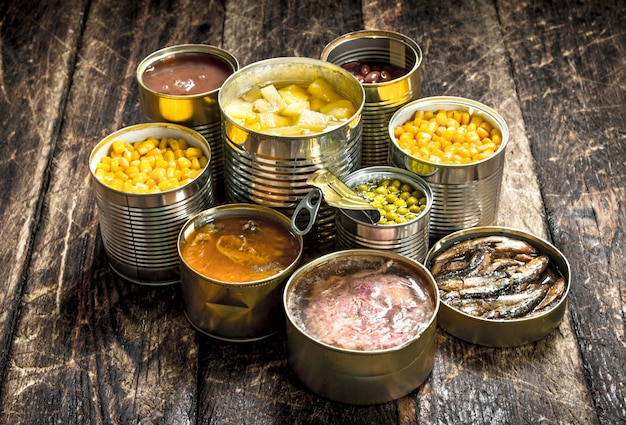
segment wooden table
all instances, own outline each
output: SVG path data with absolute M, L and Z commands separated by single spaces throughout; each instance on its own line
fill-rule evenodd
M 547 2 L 478 0 L 443 2 L 374 2 L 173 1 L 144 3 L 107 0 L 46 2 L 4 1 L 0 5 L 0 184 L 2 295 L 0 299 L 0 422 L 18 424 L 358 424 L 474 423 L 497 424 L 616 424 L 626 422 L 626 289 L 625 282 L 626 92 L 626 6 L 619 0 L 596 2 L 589 0 Z M 459 95 L 480 101 L 501 112 L 510 129 L 498 224 L 523 229 L 550 240 L 570 259 L 573 283 L 565 318 L 557 330 L 539 342 L 517 348 L 497 349 L 469 344 L 438 330 L 435 367 L 425 383 L 406 397 L 385 404 L 361 407 L 334 403 L 312 394 L 297 380 L 285 360 L 285 339 L 283 333 L 256 343 L 236 344 L 219 342 L 195 332 L 184 317 L 178 286 L 150 287 L 125 282 L 110 270 L 104 253 L 87 160 L 93 145 L 110 132 L 142 121 L 135 73 L 138 63 L 148 54 L 169 44 L 209 43 L 229 50 L 243 65 L 275 56 L 304 56 L 318 58 L 326 43 L 345 32 L 374 28 L 398 31 L 416 40 L 424 52 L 422 95 Z

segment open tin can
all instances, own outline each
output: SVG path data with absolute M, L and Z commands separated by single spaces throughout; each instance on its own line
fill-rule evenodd
M 152 122 L 172 122 L 194 129 L 205 137 L 211 148 L 213 156 L 211 163 L 213 182 L 218 192 L 223 193 L 223 167 L 222 117 L 218 102 L 218 94 L 222 83 L 228 76 L 239 69 L 239 64 L 235 57 L 227 51 L 214 46 L 202 44 L 184 44 L 166 47 L 152 53 L 142 60 L 138 66 L 136 76 L 138 82 L 141 108 L 145 117 Z M 158 80 L 152 74 L 159 74 Z
M 287 318 L 287 339 L 288 361 L 298 378 L 314 393 L 338 402 L 362 405 L 382 403 L 402 397 L 419 387 L 431 373 L 434 363 L 436 340 L 436 320 L 439 302 L 438 295 L 432 275 L 422 264 L 393 252 L 362 249 L 335 252 L 318 258 L 302 266 L 293 273 L 286 285 L 283 297 Z M 406 327 L 398 325 L 404 331 L 394 332 L 385 327 L 390 325 L 379 307 L 383 305 L 396 312 L 398 318 Z M 354 314 L 363 319 L 360 326 L 351 321 Z M 377 294 L 386 299 L 387 303 L 377 300 Z M 357 305 L 361 313 L 356 312 Z
M 346 176 L 343 181 L 349 188 L 356 189 L 361 185 L 371 185 L 385 181 L 389 182 L 396 180 L 402 185 L 409 185 L 412 192 L 421 192 L 421 196 L 425 201 L 423 209 L 410 220 L 393 224 L 379 224 L 375 222 L 368 221 L 365 216 L 362 218 L 351 211 L 343 209 L 338 210 L 336 221 L 337 232 L 336 239 L 336 249 L 365 248 L 384 250 L 389 250 L 421 262 L 424 258 L 428 249 L 429 239 L 429 220 L 432 203 L 432 191 L 423 180 L 413 173 L 399 168 L 384 166 L 362 168 Z
M 549 307 L 538 312 L 531 311 L 517 317 L 505 317 L 504 313 L 499 317 L 486 311 L 482 316 L 477 316 L 478 312 L 474 309 L 463 303 L 463 296 L 451 297 L 450 301 L 440 292 L 440 306 L 438 318 L 439 326 L 452 335 L 468 342 L 491 347 L 512 347 L 531 343 L 547 336 L 559 325 L 564 315 L 571 283 L 570 266 L 564 255 L 550 243 L 536 236 L 521 230 L 496 226 L 486 226 L 467 229 L 455 232 L 443 238 L 433 245 L 428 253 L 424 263 L 434 274 L 439 284 L 438 272 L 433 271 L 437 257 L 450 249 L 459 251 L 454 253 L 456 257 L 451 259 L 460 264 L 463 256 L 460 247 L 471 244 L 478 253 L 478 241 L 487 238 L 495 245 L 501 237 L 508 238 L 528 244 L 536 250 L 535 256 L 546 256 L 551 273 L 556 273 L 554 279 L 562 278 L 560 292 L 560 296 Z M 508 309 L 525 308 L 531 304 L 508 304 L 504 297 L 493 296 L 494 302 L 487 298 L 478 298 L 469 301 L 477 301 L 481 309 L 494 308 L 499 309 L 503 306 Z M 531 285 L 547 285 L 548 271 L 537 277 L 537 282 Z M 495 254 L 491 254 L 484 258 L 495 264 Z M 515 274 L 507 271 L 510 277 L 504 275 L 504 279 L 516 279 Z M 465 285 L 469 287 L 470 278 L 465 280 Z M 518 246 L 518 242 L 513 242 L 511 246 Z M 491 271 L 492 277 L 498 271 Z M 518 247 L 511 249 L 516 250 L 523 249 Z M 478 273 L 474 271 L 474 280 Z M 515 297 L 508 298 L 516 301 Z
M 225 204 L 201 212 L 190 218 L 181 230 L 178 240 L 178 251 L 181 261 L 181 289 L 186 317 L 195 329 L 214 338 L 227 341 L 242 342 L 262 339 L 272 335 L 284 327 L 284 315 L 281 302 L 281 297 L 285 282 L 300 263 L 303 248 L 302 237 L 291 232 L 290 221 L 287 217 L 268 207 L 250 204 Z M 272 274 L 253 280 L 237 281 L 217 277 L 218 262 L 223 262 L 230 270 L 251 267 L 258 270 L 271 266 L 265 259 L 275 255 L 275 250 L 282 250 L 290 246 L 290 262 L 271 270 Z M 202 242 L 219 244 L 224 242 L 212 258 L 205 252 L 201 260 L 203 268 L 209 267 L 214 274 L 210 275 L 195 267 L 191 257 L 186 257 L 185 246 L 196 243 L 193 235 L 206 231 L 213 232 L 217 241 L 211 241 L 206 232 L 198 237 Z M 246 230 L 236 234 L 236 238 L 221 239 L 232 235 L 220 236 L 220 227 L 228 227 L 227 220 L 242 222 L 246 226 L 259 226 L 258 230 L 252 229 L 248 231 L 258 231 L 262 238 L 266 238 L 265 244 L 254 244 Z M 278 227 L 284 240 L 289 239 L 289 243 L 275 243 L 271 246 L 277 233 L 263 233 L 265 228 Z M 234 264 L 226 263 L 228 259 L 219 257 L 225 250 L 231 251 Z M 260 252 L 259 246 L 265 246 L 266 251 Z M 276 265 L 278 260 L 271 257 Z M 260 263 L 254 262 L 257 257 Z
M 499 204 L 502 179 L 505 161 L 505 151 L 509 136 L 507 124 L 496 111 L 481 103 L 466 98 L 441 96 L 425 98 L 414 101 L 400 108 L 390 120 L 388 136 L 391 140 L 390 151 L 390 161 L 393 165 L 414 172 L 429 185 L 433 193 L 433 204 L 431 212 L 430 231 L 431 238 L 437 239 L 455 231 L 478 226 L 487 226 L 495 224 Z M 403 150 L 394 135 L 394 129 L 413 119 L 417 111 L 431 111 L 436 112 L 440 110 L 468 112 L 479 117 L 501 132 L 502 141 L 495 153 L 486 159 L 463 164 L 454 164 L 436 163 L 419 158 Z
M 363 109 L 362 166 L 387 165 L 389 144 L 387 127 L 390 119 L 397 109 L 409 102 L 420 97 L 421 91 L 421 74 L 422 52 L 418 44 L 410 38 L 398 32 L 378 30 L 361 30 L 342 35 L 326 45 L 321 54 L 321 59 L 342 66 L 367 65 L 392 66 L 405 71 L 402 75 L 387 81 L 375 82 L 362 82 L 365 92 L 365 104 Z
M 147 123 L 130 126 L 117 131 L 102 139 L 92 150 L 89 161 L 89 165 L 95 192 L 101 233 L 104 246 L 111 268 L 122 277 L 133 282 L 149 285 L 161 285 L 179 282 L 179 261 L 176 244 L 179 231 L 190 216 L 213 205 L 214 197 L 210 165 L 211 159 L 210 146 L 204 137 L 194 130 L 173 123 Z M 208 160 L 208 164 L 194 180 L 182 186 L 164 192 L 140 194 L 127 193 L 107 186 L 96 177 L 96 170 L 103 157 L 107 156 L 113 143 L 117 141 L 132 143 L 143 141 L 149 137 L 183 139 L 190 145 L 201 149 Z
M 225 166 L 226 198 L 228 202 L 253 203 L 273 208 L 290 217 L 296 206 L 313 188 L 307 184 L 308 176 L 323 167 L 338 176 L 343 176 L 357 169 L 361 163 L 361 142 L 362 128 L 361 113 L 364 102 L 363 88 L 348 72 L 331 63 L 309 58 L 284 57 L 264 60 L 245 66 L 227 79 L 219 93 L 219 103 L 224 114 Z M 273 83 L 278 87 L 289 83 L 308 85 L 317 78 L 325 79 L 339 95 L 353 103 L 356 112 L 346 120 L 321 132 L 295 136 L 284 136 L 269 134 L 250 129 L 228 114 L 225 110 L 229 103 L 240 98 L 256 86 L 263 87 Z M 323 204 L 313 229 L 305 238 L 307 249 L 323 249 L 334 245 L 335 211 Z

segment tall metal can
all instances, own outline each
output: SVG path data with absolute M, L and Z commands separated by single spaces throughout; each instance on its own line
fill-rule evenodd
M 213 183 L 219 195 L 223 194 L 223 167 L 222 117 L 218 102 L 218 94 L 223 80 L 239 69 L 239 63 L 231 53 L 218 47 L 202 44 L 181 44 L 167 47 L 154 52 L 142 60 L 138 66 L 136 76 L 139 87 L 141 109 L 145 117 L 151 122 L 172 122 L 192 128 L 203 136 L 209 143 L 212 153 L 211 164 Z M 183 88 L 175 93 L 188 91 L 194 94 L 171 94 L 169 90 L 158 89 L 147 83 L 150 72 L 159 67 L 172 67 L 162 72 L 177 80 L 177 84 Z M 201 79 L 207 86 L 208 91 L 194 90 L 190 87 L 199 88 Z M 181 70 L 181 66 L 187 66 L 193 70 Z M 206 79 L 215 79 L 214 84 L 209 84 Z M 187 73 L 198 72 L 190 79 Z M 176 65 L 177 60 L 183 63 Z
M 314 188 L 307 183 L 307 178 L 321 167 L 327 169 L 339 177 L 344 176 L 360 167 L 362 126 L 361 113 L 365 98 L 363 89 L 356 79 L 346 71 L 331 63 L 309 58 L 283 57 L 260 61 L 242 68 L 227 79 L 220 91 L 218 98 L 224 117 L 224 151 L 226 194 L 227 201 L 234 203 L 254 203 L 274 208 L 287 216 L 291 216 L 299 202 Z M 281 136 L 262 133 L 245 127 L 223 110 L 227 104 L 245 94 L 254 86 L 278 85 L 285 83 L 308 84 L 317 78 L 323 78 L 340 94 L 354 104 L 356 112 L 342 123 L 318 133 L 296 136 Z M 325 248 L 334 246 L 335 210 L 327 205 L 322 205 L 313 229 L 305 238 L 305 246 L 309 249 Z
M 91 152 L 89 163 L 96 199 L 101 235 L 110 266 L 118 275 L 131 282 L 148 285 L 163 285 L 175 283 L 180 280 L 177 240 L 180 229 L 189 217 L 213 205 L 214 199 L 210 165 L 211 157 L 210 146 L 204 137 L 194 130 L 171 123 L 146 123 L 131 126 L 121 129 L 107 136 L 98 143 Z M 96 176 L 96 169 L 102 158 L 107 155 L 113 142 L 120 141 L 133 143 L 146 140 L 148 137 L 184 139 L 189 145 L 200 148 L 209 161 L 200 174 L 187 184 L 167 191 L 142 194 L 127 193 L 110 187 L 99 180 Z
M 386 64 L 406 70 L 403 76 L 387 81 L 374 83 L 366 81 L 362 82 L 366 97 L 363 114 L 362 166 L 388 165 L 389 142 L 387 132 L 388 124 L 391 117 L 398 109 L 407 103 L 420 97 L 421 93 L 421 74 L 422 52 L 418 44 L 410 38 L 398 32 L 378 30 L 362 30 L 345 34 L 327 44 L 321 54 L 321 59 L 343 67 L 349 64 Z
M 505 151 L 509 136 L 508 126 L 500 114 L 491 108 L 479 102 L 461 97 L 441 96 L 420 99 L 407 104 L 395 113 L 389 122 L 390 154 L 390 162 L 394 165 L 416 173 L 429 185 L 433 193 L 433 203 L 430 220 L 430 238 L 438 239 L 458 230 L 479 226 L 495 225 L 499 204 L 502 178 L 505 161 Z M 440 111 L 452 111 L 457 110 L 480 116 L 493 127 L 500 130 L 502 140 L 497 150 L 489 158 L 464 164 L 444 164 L 424 160 L 408 153 L 400 147 L 394 135 L 394 129 L 413 119 L 417 111 Z

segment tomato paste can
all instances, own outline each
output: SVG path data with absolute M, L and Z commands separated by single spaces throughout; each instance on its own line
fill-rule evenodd
M 223 171 L 224 165 L 223 156 L 222 127 L 223 121 L 217 99 L 220 87 L 214 87 L 202 92 L 192 91 L 193 94 L 169 94 L 151 85 L 146 85 L 146 75 L 157 67 L 170 65 L 177 60 L 188 60 L 198 58 L 194 63 L 202 63 L 202 60 L 210 60 L 220 69 L 220 75 L 214 77 L 220 81 L 240 68 L 236 58 L 229 52 L 218 47 L 204 44 L 181 44 L 163 48 L 150 54 L 138 64 L 136 76 L 139 87 L 140 103 L 143 114 L 150 122 L 172 122 L 192 128 L 205 137 L 211 147 L 213 157 L 211 163 L 213 182 L 217 193 L 221 198 L 223 191 Z M 190 84 L 187 80 L 183 81 L 183 77 L 173 71 L 175 77 L 181 78 L 178 84 Z M 201 74 L 195 78 L 209 78 L 205 75 Z
M 390 150 L 390 162 L 395 166 L 411 171 L 421 177 L 430 187 L 433 193 L 433 203 L 430 219 L 430 237 L 435 240 L 455 231 L 473 227 L 494 225 L 497 217 L 505 159 L 505 151 L 509 136 L 507 124 L 500 114 L 491 108 L 479 102 L 464 98 L 443 96 L 424 98 L 409 103 L 398 110 L 390 120 L 388 137 L 391 141 Z M 440 111 L 438 110 L 452 111 L 457 110 L 480 116 L 493 127 L 500 130 L 502 141 L 494 154 L 484 160 L 463 164 L 443 164 L 424 160 L 404 151 L 400 146 L 394 135 L 394 129 L 413 119 L 417 111 Z
M 568 260 L 560 250 L 546 240 L 524 230 L 499 226 L 483 226 L 457 231 L 446 236 L 435 243 L 430 249 L 424 262 L 425 266 L 431 270 L 435 258 L 444 251 L 460 243 L 484 237 L 502 236 L 526 242 L 536 248 L 540 254 L 548 256 L 550 266 L 563 277 L 565 286 L 561 296 L 550 309 L 542 312 L 516 318 L 507 318 L 491 319 L 475 316 L 449 305 L 441 299 L 438 317 L 438 323 L 441 328 L 451 335 L 474 344 L 493 347 L 514 347 L 531 343 L 546 337 L 559 326 L 564 316 L 567 306 L 567 299 L 571 285 L 571 270 Z
M 101 235 L 110 266 L 119 275 L 129 281 L 147 285 L 163 285 L 177 283 L 180 279 L 177 240 L 180 229 L 190 216 L 213 205 L 214 197 L 210 165 L 211 153 L 209 144 L 201 134 L 189 128 L 171 123 L 144 123 L 130 126 L 119 130 L 107 136 L 99 142 L 91 152 L 89 166 L 95 193 Z M 113 142 L 120 141 L 133 143 L 145 140 L 149 137 L 183 139 L 187 141 L 188 145 L 200 148 L 208 161 L 202 172 L 190 182 L 168 191 L 141 194 L 127 193 L 107 186 L 96 177 L 96 169 L 102 158 L 107 156 Z
M 178 251 L 181 261 L 181 289 L 185 314 L 189 322 L 197 331 L 217 339 L 233 342 L 243 342 L 264 339 L 285 328 L 281 297 L 285 283 L 290 275 L 299 265 L 303 248 L 302 237 L 291 232 L 291 222 L 287 217 L 273 209 L 255 204 L 224 204 L 201 212 L 191 217 L 181 230 L 178 240 Z M 184 257 L 182 253 L 183 244 L 194 243 L 188 239 L 194 230 L 220 219 L 229 217 L 253 220 L 263 218 L 278 224 L 293 237 L 298 247 L 297 257 L 288 266 L 276 274 L 260 280 L 243 282 L 228 282 L 209 277 L 194 269 Z
M 365 405 L 383 403 L 405 396 L 419 387 L 429 376 L 433 367 L 436 347 L 437 319 L 439 300 L 433 277 L 428 270 L 420 263 L 394 252 L 365 249 L 354 249 L 327 254 L 303 265 L 291 275 L 285 287 L 283 298 L 287 321 L 287 357 L 288 363 L 297 376 L 309 390 L 328 399 L 346 404 Z M 368 273 L 376 273 L 383 267 L 387 267 L 386 273 L 400 276 L 419 285 L 422 296 L 419 306 L 425 308 L 420 330 L 398 345 L 377 349 L 345 348 L 329 342 L 311 332 L 314 324 L 310 320 L 328 320 L 331 314 L 322 313 L 317 317 L 308 317 L 309 323 L 302 322 L 307 313 L 307 301 L 313 299 L 311 293 L 330 279 L 336 281 L 358 273 L 365 280 Z M 392 309 L 398 307 L 395 300 L 387 305 Z M 360 337 L 356 334 L 354 340 L 361 341 Z M 360 286 L 356 280 L 352 287 Z
M 316 59 L 297 57 L 283 57 L 263 60 L 243 67 L 228 78 L 221 88 L 218 98 L 224 117 L 224 150 L 226 197 L 227 202 L 254 203 L 274 208 L 290 217 L 299 203 L 313 188 L 306 182 L 310 175 L 324 167 L 340 178 L 360 167 L 362 126 L 361 113 L 365 98 L 363 88 L 351 74 L 336 65 Z M 282 136 L 263 133 L 247 128 L 225 111 L 225 106 L 249 92 L 254 86 L 279 85 L 289 83 L 307 85 L 317 78 L 324 78 L 335 91 L 353 103 L 356 112 L 340 124 L 317 133 L 295 136 Z M 335 210 L 324 204 L 320 209 L 313 230 L 304 237 L 307 249 L 324 249 L 334 247 Z
M 421 91 L 421 77 L 422 51 L 418 44 L 408 36 L 393 31 L 375 30 L 361 30 L 342 35 L 326 45 L 321 54 L 321 59 L 342 66 L 351 66 L 348 64 L 386 64 L 404 69 L 406 73 L 389 81 L 374 83 L 362 82 L 366 98 L 363 110 L 363 127 L 362 166 L 388 165 L 388 157 L 389 143 L 387 129 L 390 118 L 401 106 L 420 97 Z
M 416 191 L 420 192 L 425 201 L 423 210 L 413 219 L 403 223 L 391 224 L 381 224 L 369 222 L 366 215 L 362 217 L 347 210 L 340 209 L 336 216 L 336 225 L 337 229 L 336 242 L 337 249 L 366 248 L 392 251 L 421 262 L 424 258 L 428 249 L 429 239 L 429 225 L 430 211 L 432 204 L 432 192 L 429 186 L 419 177 L 413 173 L 406 170 L 388 166 L 373 166 L 360 169 L 346 176 L 343 181 L 349 187 L 356 190 L 359 185 L 366 184 L 370 185 L 380 182 L 397 180 L 402 184 L 408 184 Z

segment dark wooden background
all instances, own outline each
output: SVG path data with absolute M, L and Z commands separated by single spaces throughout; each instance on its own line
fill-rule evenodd
M 0 2 L 0 309 L 0 423 L 13 424 L 606 424 L 626 423 L 625 255 L 626 119 L 626 7 L 623 1 L 568 0 L 551 2 L 522 0 L 388 1 L 172 1 L 51 0 Z M 361 407 L 337 404 L 315 396 L 300 384 L 286 364 L 283 333 L 256 343 L 227 345 L 195 333 L 184 317 L 177 285 L 152 289 L 123 281 L 109 270 L 103 249 L 87 164 L 88 155 L 97 141 L 112 131 L 142 121 L 135 74 L 139 61 L 154 50 L 178 43 L 207 43 L 228 49 L 243 65 L 274 56 L 305 56 L 318 58 L 324 45 L 341 34 L 360 29 L 392 29 L 415 39 L 424 51 L 422 96 L 457 95 L 479 100 L 501 112 L 511 130 L 498 224 L 520 228 L 551 240 L 570 259 L 573 281 L 566 317 L 557 330 L 539 342 L 518 348 L 500 349 L 472 346 L 439 330 L 434 370 L 426 382 L 411 394 L 391 403 Z

